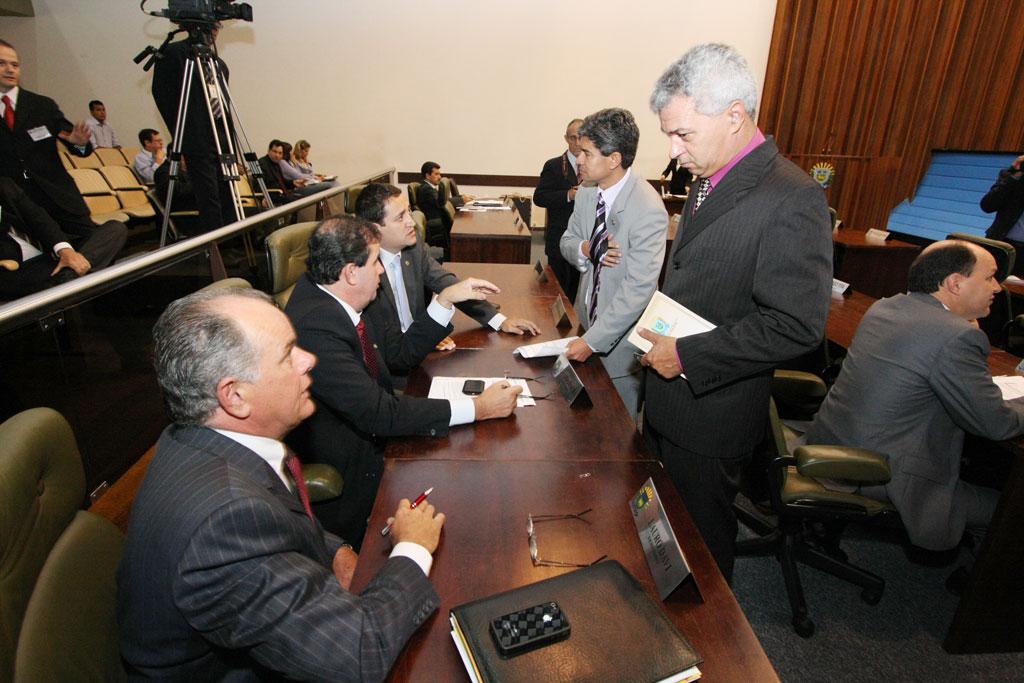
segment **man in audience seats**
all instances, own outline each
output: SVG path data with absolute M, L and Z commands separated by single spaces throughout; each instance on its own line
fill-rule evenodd
M 90 115 L 85 121 L 86 125 L 90 132 L 90 141 L 94 147 L 101 147 L 116 148 L 121 146 L 115 131 L 106 121 L 107 115 L 104 103 L 98 100 L 91 100 L 89 104 Z
M 163 431 L 133 505 L 118 576 L 118 613 L 121 653 L 132 678 L 164 678 L 176 680 L 383 680 L 408 638 L 441 603 L 427 578 L 444 520 L 428 502 L 413 509 L 402 499 L 394 515 L 392 555 L 360 595 L 348 591 L 358 556 L 340 538 L 325 532 L 312 516 L 299 464 L 281 441 L 287 432 L 313 412 L 309 373 L 317 358 L 299 347 L 289 321 L 265 294 L 252 290 L 217 290 L 197 293 L 172 303 L 154 326 L 154 355 L 158 380 L 174 423 Z
M 157 168 L 163 164 L 166 158 L 163 139 L 156 129 L 147 128 L 139 131 L 138 138 L 142 148 L 134 157 L 133 166 L 137 174 L 146 184 L 154 184 L 154 174 Z
M 197 204 L 201 229 L 207 232 L 238 220 L 230 184 L 223 176 L 207 105 L 199 79 L 201 75 L 196 71 L 186 106 L 187 114 L 181 142 L 181 152 L 189 158 L 191 180 Z M 187 38 L 170 44 L 163 50 L 163 57 L 155 62 L 151 89 L 154 101 L 171 135 L 179 134 L 175 129 L 181 101 L 185 67 L 192 48 Z M 212 105 L 214 119 L 221 130 L 230 119 L 230 104 L 217 98 Z M 217 22 L 206 36 L 209 47 L 216 56 L 216 42 L 221 25 Z M 228 65 L 217 55 L 215 60 L 222 75 L 225 95 L 229 74 Z
M 259 158 L 259 164 L 263 174 L 265 184 L 269 190 L 280 190 L 282 195 L 272 195 L 272 199 L 279 203 L 291 202 L 299 197 L 295 193 L 295 189 L 305 186 L 305 181 L 301 179 L 292 181 L 284 177 L 279 164 L 284 157 L 284 144 L 281 140 L 275 139 L 269 143 L 267 154 Z
M 355 207 L 358 216 L 377 225 L 380 231 L 380 259 L 386 277 L 381 278 L 379 295 L 367 306 L 365 312 L 369 317 L 384 316 L 390 324 L 400 328 L 403 333 L 410 327 L 414 319 L 422 315 L 426 308 L 425 291 L 438 294 L 459 280 L 455 275 L 447 271 L 428 253 L 418 236 L 405 194 L 397 187 L 379 183 L 370 183 L 360 194 Z M 494 306 L 485 300 L 469 300 L 455 304 L 463 313 L 492 329 L 512 334 L 539 334 L 539 328 L 531 321 L 524 319 L 511 319 L 498 312 Z M 454 348 L 454 343 L 449 338 L 442 348 Z
M 97 228 L 81 195 L 57 154 L 55 138 L 61 142 L 69 153 L 84 157 L 94 152 L 85 123 L 70 124 L 52 99 L 20 88 L 20 63 L 16 50 L 7 42 L 0 40 L 0 109 L 4 119 L 0 124 L 0 176 L 11 178 L 21 186 L 31 201 L 43 208 L 60 226 L 64 233 L 77 238 L 88 238 Z
M 407 370 L 417 365 L 449 332 L 454 303 L 484 298 L 498 289 L 485 280 L 469 278 L 444 288 L 415 320 L 405 333 L 382 317 L 361 316 L 364 309 L 377 295 L 382 266 L 379 260 L 380 232 L 372 223 L 349 215 L 323 220 L 309 240 L 308 270 L 298 281 L 285 310 L 295 326 L 300 344 L 316 354 L 320 360 L 313 370 L 313 396 L 318 406 L 317 413 L 294 432 L 290 442 L 310 459 L 331 464 L 339 470 L 346 485 L 340 498 L 319 505 L 316 513 L 325 526 L 359 546 L 382 474 L 385 439 L 390 436 L 408 435 L 445 436 L 450 426 L 511 415 L 521 389 L 501 381 L 477 396 L 448 400 L 394 395 L 390 369 Z
M 560 250 L 560 241 L 575 207 L 575 199 L 580 182 L 577 158 L 580 152 L 578 128 L 583 124 L 583 119 L 573 119 L 567 126 L 564 137 L 568 147 L 566 152 L 545 162 L 533 198 L 533 203 L 546 209 L 545 252 L 548 262 L 560 285 L 570 300 L 575 301 L 580 274 L 574 263 L 564 260 Z
M 830 302 L 832 251 L 830 218 L 822 188 L 802 170 L 782 156 L 773 140 L 765 137 L 754 122 L 758 86 L 745 60 L 732 46 L 706 43 L 690 50 L 659 77 L 650 101 L 670 142 L 670 155 L 695 176 L 666 267 L 663 293 L 717 326 L 712 331 L 676 339 L 645 330 L 640 333 L 654 345 L 641 361 L 653 370 L 646 375 L 644 436 L 654 455 L 664 464 L 725 578 L 731 577 L 738 524 L 732 508 L 741 471 L 767 433 L 772 367 L 816 348 L 822 341 Z
M 993 255 L 977 245 L 952 239 L 931 244 L 915 260 L 909 270 L 908 292 L 875 302 L 861 321 L 839 375 L 806 434 L 806 443 L 847 445 L 874 450 L 886 455 L 893 475 L 885 485 L 860 487 L 858 493 L 893 502 L 913 544 L 929 550 L 946 550 L 956 546 L 967 527 L 984 527 L 991 518 L 999 497 L 998 491 L 962 481 L 958 476 L 965 431 L 993 440 L 1006 440 L 1024 432 L 1024 402 L 1003 400 L 999 387 L 992 381 L 987 362 L 990 347 L 986 335 L 978 328 L 977 320 L 987 315 L 994 295 L 1001 290 Z
M 450 243 L 450 234 L 453 224 L 453 220 L 446 207 L 448 199 L 441 183 L 442 176 L 439 164 L 428 160 L 421 167 L 422 180 L 416 194 L 417 208 L 424 213 L 427 220 L 440 220 L 445 234 L 445 249 Z
M 13 299 L 65 282 L 108 265 L 124 245 L 127 233 L 123 224 L 112 221 L 97 229 L 80 243 L 81 252 L 76 250 L 58 224 L 40 207 L 31 201 L 20 187 L 10 178 L 0 177 L 0 259 L 17 265 L 16 269 L 0 268 L 0 299 Z
M 563 257 L 583 274 L 574 306 L 586 331 L 567 348 L 566 355 L 571 360 L 582 362 L 597 353 L 631 415 L 636 416 L 641 369 L 634 355 L 636 348 L 626 341 L 626 336 L 656 291 L 666 243 L 667 213 L 661 198 L 641 174 L 632 172 L 640 132 L 630 111 L 615 108 L 602 110 L 587 117 L 579 129 L 579 168 L 586 185 L 577 193 L 574 211 L 559 244 Z

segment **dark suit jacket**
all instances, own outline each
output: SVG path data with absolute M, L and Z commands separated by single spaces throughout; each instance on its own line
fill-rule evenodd
M 0 126 L 0 174 L 21 183 L 26 173 L 40 191 L 59 208 L 68 213 L 88 220 L 89 212 L 74 182 L 58 157 L 55 140 L 61 140 L 68 152 L 77 156 L 88 156 L 93 150 L 91 143 L 87 143 L 83 151 L 57 137 L 58 133 L 72 131 L 73 125 L 66 118 L 52 99 L 20 88 L 15 113 L 15 127 L 13 132 L 8 130 L 6 126 Z M 45 126 L 50 136 L 35 142 L 27 131 Z
M 380 329 L 376 319 L 364 315 L 368 332 L 375 343 L 379 376 L 376 381 L 369 375 L 356 329 L 347 313 L 333 297 L 319 289 L 307 273 L 299 279 L 285 310 L 296 329 L 299 346 L 317 355 L 318 361 L 312 372 L 313 382 L 312 391 L 317 407 L 317 412 L 290 435 L 289 441 L 307 460 L 332 464 L 342 475 L 345 485 L 342 497 L 319 516 L 329 530 L 341 532 L 354 541 L 360 540 L 374 499 L 383 465 L 383 447 L 387 436 L 416 435 L 442 436 L 448 433 L 451 410 L 448 401 L 407 396 L 394 396 L 390 370 L 406 372 L 417 365 L 451 329 L 437 324 L 425 314 L 416 319 L 404 336 L 396 325 Z
M 264 176 L 264 181 L 268 189 L 274 189 L 281 190 L 284 194 L 286 198 L 292 198 L 294 187 L 293 181 L 285 178 L 278 164 L 272 160 L 266 155 L 259 158 L 259 164 Z
M 663 292 L 718 327 L 711 332 L 678 339 L 676 346 L 687 378 L 664 379 L 652 371 L 646 374 L 646 418 L 657 431 L 677 444 L 708 457 L 736 457 L 750 452 L 766 432 L 770 379 L 773 366 L 815 348 L 823 338 L 830 298 L 832 249 L 829 215 L 822 190 L 806 173 L 781 156 L 771 137 L 733 167 L 693 215 L 694 191 L 685 206 L 667 264 Z
M 997 212 L 993 222 L 986 232 L 986 237 L 999 240 L 1003 240 L 1019 219 L 1024 210 L 1024 178 L 1014 178 L 1012 174 L 1017 172 L 1011 168 L 1001 170 L 996 182 L 982 199 L 980 203 L 981 209 L 987 213 Z
M 449 214 L 446 208 L 446 199 L 443 193 L 440 193 L 432 187 L 425 181 L 421 181 L 417 193 L 417 206 L 424 214 L 427 220 L 436 219 L 440 219 L 446 230 L 450 230 L 453 223 L 452 218 Z
M 1024 403 L 1003 401 L 999 388 L 993 383 L 988 367 L 989 341 L 982 331 L 943 308 L 942 303 L 927 293 L 901 294 L 875 302 L 861 321 L 837 381 L 828 394 L 805 437 L 807 443 L 848 445 L 875 450 L 887 457 L 893 475 L 882 496 L 865 489 L 862 493 L 893 501 L 914 544 L 940 551 L 956 546 L 966 526 L 965 510 L 955 504 L 965 430 L 995 440 L 1005 440 L 1024 432 Z
M 427 252 L 422 242 L 417 238 L 417 243 L 402 250 L 401 255 L 402 276 L 413 319 L 425 315 L 429 292 L 435 294 L 458 281 L 457 276 L 446 270 L 433 258 Z M 400 329 L 400 323 L 394 291 L 386 274 L 382 273 L 377 298 L 368 305 L 364 313 L 375 321 L 382 317 L 391 325 Z M 486 325 L 498 312 L 494 306 L 486 301 L 467 301 L 456 304 L 458 309 L 481 324 Z M 381 322 L 376 325 L 379 330 Z
M 283 675 L 310 680 L 382 680 L 412 632 L 439 606 L 439 599 L 420 569 L 408 558 L 391 559 L 360 596 L 342 590 L 331 569 L 332 559 L 342 541 L 311 523 L 298 499 L 262 459 L 250 450 L 208 428 L 171 426 L 164 431 L 135 500 L 118 576 L 118 611 L 122 655 L 136 677 L 167 677 L 176 680 L 253 680 Z
M 575 205 L 575 201 L 567 201 L 567 191 L 577 185 L 577 176 L 568 159 L 568 151 L 545 162 L 532 200 L 535 204 L 546 209 L 545 246 L 545 253 L 549 259 L 561 257 L 559 244 L 567 226 Z
M 53 247 L 60 242 L 72 241 L 61 229 L 59 225 L 40 207 L 30 200 L 21 188 L 11 179 L 0 176 L 0 204 L 2 211 L 0 218 L 0 258 L 22 262 L 21 246 L 8 233 L 12 226 L 20 233 L 28 237 L 37 244 L 41 251 L 52 256 Z
M 186 62 L 190 53 L 190 48 L 186 39 L 172 43 L 165 48 L 163 57 L 155 62 L 151 90 L 157 107 L 169 131 L 174 136 Z M 213 151 L 213 133 L 201 88 L 200 75 L 197 70 L 194 76 L 188 104 L 182 149 L 186 154 L 196 150 Z M 225 62 L 218 57 L 216 61 L 225 81 L 229 79 L 229 70 Z M 224 111 L 228 112 L 228 107 L 224 106 Z

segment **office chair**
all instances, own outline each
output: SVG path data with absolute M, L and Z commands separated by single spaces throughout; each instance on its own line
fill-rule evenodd
M 347 188 L 345 192 L 345 212 L 349 214 L 355 215 L 356 211 L 356 203 L 360 195 L 365 188 L 367 184 L 357 184 Z
M 282 309 L 286 306 L 296 282 L 306 270 L 306 260 L 309 254 L 308 242 L 317 225 L 315 221 L 294 224 L 277 230 L 268 235 L 265 242 L 271 285 L 271 294 Z
M 121 556 L 123 536 L 110 521 L 80 508 L 85 498 L 85 477 L 74 435 L 65 418 L 50 408 L 35 408 L 16 414 L 0 425 L 0 680 L 19 682 L 78 680 L 113 681 L 127 680 L 120 659 L 116 613 L 116 569 Z
M 420 182 L 415 181 L 408 183 L 407 188 L 408 199 L 409 199 L 410 210 L 418 210 L 418 190 L 421 184 Z
M 411 212 L 412 218 L 416 224 L 416 228 L 419 238 L 423 243 L 428 254 L 433 258 L 440 263 L 444 263 L 444 252 L 443 248 L 436 246 L 431 246 L 426 243 L 426 228 L 427 222 L 425 214 L 422 211 L 416 210 Z
M 790 456 L 783 427 L 773 400 L 770 405 L 771 424 L 777 456 L 769 466 L 769 497 L 771 508 L 778 521 L 774 527 L 741 508 L 735 508 L 740 519 L 761 537 L 737 542 L 736 557 L 774 555 L 780 563 L 792 612 L 792 624 L 797 634 L 808 639 L 814 632 L 814 625 L 809 616 L 796 562 L 800 562 L 861 587 L 861 598 L 868 604 L 877 604 L 884 590 L 884 579 L 849 563 L 838 545 L 838 534 L 849 521 L 873 521 L 897 514 L 893 506 L 858 494 L 831 490 L 819 483 L 818 479 L 838 479 L 865 484 L 880 484 L 890 480 L 890 468 L 882 455 L 867 450 L 851 447 L 816 445 L 798 446 Z M 829 533 L 823 538 L 816 528 L 824 527 Z
M 993 303 L 991 314 L 978 322 L 989 337 L 993 344 L 1005 348 L 1009 345 L 1011 333 L 1010 328 L 1015 321 L 1012 304 L 1012 296 L 1005 286 Z M 976 244 L 987 250 L 995 259 L 997 267 L 996 277 L 1001 284 L 1013 272 L 1016 254 L 1014 246 L 1008 242 L 985 238 L 970 233 L 958 233 L 947 234 L 947 239 L 958 239 Z

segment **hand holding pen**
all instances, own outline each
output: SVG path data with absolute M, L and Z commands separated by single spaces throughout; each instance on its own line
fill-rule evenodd
M 434 487 L 430 487 L 419 495 L 410 505 L 410 509 L 415 509 L 426 500 L 426 499 L 434 489 Z M 381 529 L 381 536 L 385 537 L 390 534 L 394 520 L 392 517 L 385 526 L 385 527 Z

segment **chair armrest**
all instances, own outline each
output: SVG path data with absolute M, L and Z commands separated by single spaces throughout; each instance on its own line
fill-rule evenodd
M 803 371 L 779 369 L 774 369 L 771 385 L 773 396 L 784 399 L 797 400 L 815 400 L 819 402 L 824 399 L 828 391 L 828 387 L 824 381 L 816 375 Z
M 815 478 L 838 479 L 860 482 L 885 483 L 891 479 L 891 471 L 885 457 L 876 452 L 854 447 L 827 445 L 804 445 L 796 448 L 794 452 L 798 470 L 802 475 Z
M 341 495 L 343 488 L 343 480 L 339 472 L 331 465 L 313 463 L 303 465 L 303 476 L 306 482 L 307 491 L 311 502 L 315 503 L 322 502 L 336 498 Z

